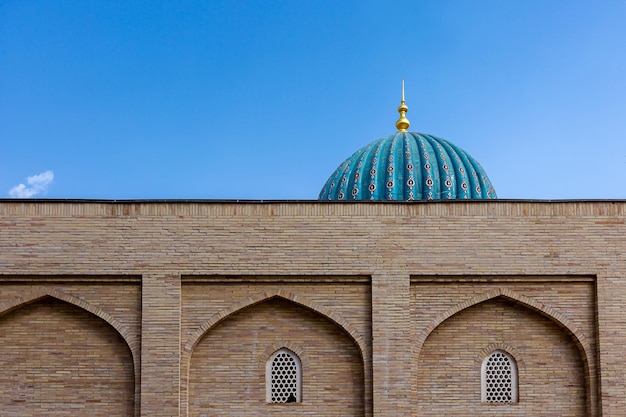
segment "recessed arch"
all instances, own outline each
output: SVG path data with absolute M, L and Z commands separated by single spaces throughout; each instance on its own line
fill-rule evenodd
M 138 394 L 139 380 L 134 353 L 124 335 L 128 335 L 128 330 L 109 314 L 79 298 L 56 289 L 38 288 L 24 293 L 0 303 L 0 315 L 3 335 L 2 352 L 4 358 L 12 358 L 12 364 L 7 370 L 11 383 L 7 385 L 6 374 L 2 384 L 5 399 L 33 405 L 40 413 L 50 409 L 59 400 L 58 406 L 76 408 L 78 414 L 102 415 L 103 411 L 120 415 L 138 415 Z
M 93 305 L 82 299 L 54 288 L 44 288 L 40 289 L 34 289 L 17 296 L 9 301 L 0 302 L 0 317 L 5 315 L 28 304 L 34 303 L 46 297 L 54 298 L 73 305 L 87 311 L 105 321 L 119 333 L 126 343 L 132 355 L 134 372 L 136 376 L 139 375 L 139 363 L 138 365 L 139 350 L 138 341 L 130 339 L 131 334 L 130 330 L 111 315 L 98 307 Z
M 220 322 L 239 311 L 259 303 L 275 298 L 280 298 L 294 303 L 311 310 L 325 317 L 339 326 L 351 337 L 358 347 L 363 357 L 366 348 L 366 344 L 365 340 L 358 330 L 340 316 L 327 307 L 301 296 L 282 290 L 277 290 L 273 292 L 267 291 L 260 292 L 245 298 L 214 314 L 194 331 L 185 344 L 183 354 L 184 358 L 188 360 L 194 348 L 207 331 Z M 187 361 L 183 360 L 184 365 L 188 365 Z
M 557 310 L 529 297 L 523 295 L 506 288 L 494 288 L 494 289 L 466 300 L 451 307 L 434 318 L 424 329 L 418 336 L 414 348 L 413 357 L 418 357 L 422 346 L 430 334 L 442 323 L 449 318 L 463 310 L 483 302 L 499 297 L 508 299 L 541 314 L 554 322 L 560 327 L 564 329 L 572 336 L 583 356 L 583 360 L 587 369 L 590 348 L 589 342 L 583 331 L 579 328 L 564 315 Z
M 595 384 L 589 375 L 595 375 L 592 346 L 585 334 L 576 324 L 558 310 L 507 288 L 494 288 L 483 293 L 460 302 L 434 317 L 426 327 L 417 334 L 412 357 L 419 363 L 415 381 L 422 388 L 414 399 L 424 407 L 435 407 L 438 412 L 445 412 L 446 403 L 439 397 L 431 403 L 428 395 L 435 381 L 450 380 L 445 395 L 459 395 L 469 402 L 476 400 L 477 385 L 464 383 L 459 385 L 460 379 L 454 379 L 454 372 L 459 372 L 470 381 L 478 381 L 480 365 L 485 356 L 494 350 L 502 350 L 512 355 L 518 364 L 524 368 L 524 393 L 532 392 L 532 378 L 537 377 L 555 381 L 554 389 L 546 394 L 552 398 L 566 398 L 573 399 L 570 404 L 577 413 L 584 410 L 591 416 L 595 399 Z M 534 400 L 524 402 L 524 407 L 538 407 L 536 392 L 528 397 Z M 543 366 L 546 360 L 553 368 Z
M 354 381 L 338 391 L 346 393 L 356 388 L 357 396 L 347 396 L 360 404 L 355 411 L 365 406 L 365 367 L 363 350 L 368 348 L 360 333 L 333 311 L 310 300 L 288 292 L 277 289 L 254 294 L 214 314 L 194 331 L 183 346 L 182 359 L 181 403 L 183 416 L 199 407 L 208 407 L 205 397 L 196 395 L 198 389 L 213 391 L 215 386 L 229 383 L 221 375 L 227 378 L 233 377 L 236 385 L 242 387 L 240 392 L 255 393 L 250 397 L 239 399 L 245 401 L 258 399 L 259 377 L 263 380 L 263 402 L 265 403 L 265 374 L 267 358 L 278 349 L 286 348 L 297 354 L 302 360 L 302 365 L 311 385 L 317 387 L 324 379 L 314 374 L 321 372 L 333 372 L 326 368 L 332 363 L 321 361 L 320 352 L 336 349 L 343 353 L 338 357 L 337 367 L 345 367 L 349 360 L 354 373 L 349 380 Z M 310 344 L 303 342 L 304 328 L 311 332 Z M 214 403 L 217 408 L 224 406 L 225 398 L 215 398 Z M 307 403 L 300 412 L 309 412 L 314 403 Z M 233 373 L 224 371 L 237 362 L 237 371 Z M 229 335 L 241 335 L 225 344 L 216 341 L 228 340 Z M 334 333 L 338 337 L 336 345 L 327 338 Z M 321 367 L 311 365 L 315 363 L 326 363 Z M 219 358 L 230 358 L 222 364 Z M 245 381 L 253 381 L 251 386 L 247 386 Z M 242 342 L 233 344 L 235 339 Z M 269 329 L 263 324 L 268 323 Z

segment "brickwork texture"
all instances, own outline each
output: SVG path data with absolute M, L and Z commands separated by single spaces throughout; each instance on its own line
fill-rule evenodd
M 2 200 L 0 206 L 0 416 L 296 416 L 300 415 L 339 416 L 626 416 L 626 256 L 626 201 L 570 201 L 564 202 L 492 201 L 417 203 L 234 202 Z M 299 356 L 302 363 L 302 403 L 273 405 L 266 400 L 266 361 L 276 350 L 285 347 Z M 506 350 L 518 364 L 519 401 L 508 404 L 481 403 L 481 362 L 495 349 Z

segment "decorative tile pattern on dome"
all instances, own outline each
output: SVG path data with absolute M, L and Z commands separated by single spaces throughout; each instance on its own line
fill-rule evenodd
M 319 200 L 406 200 L 473 199 L 496 199 L 496 193 L 484 170 L 479 163 L 463 150 L 443 139 L 431 135 L 409 132 L 397 132 L 393 134 L 375 141 L 360 149 L 342 163 L 329 178 L 319 195 Z

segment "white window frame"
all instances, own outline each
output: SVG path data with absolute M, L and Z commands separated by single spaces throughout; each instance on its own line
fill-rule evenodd
M 496 404 L 507 404 L 519 402 L 519 390 L 517 362 L 514 357 L 504 350 L 498 349 L 488 354 L 484 359 L 481 366 L 481 400 L 483 403 Z M 511 395 L 511 401 L 494 401 L 488 397 L 487 387 L 488 381 L 487 367 L 490 359 L 496 355 L 497 353 L 505 357 L 508 361 L 510 365 Z
M 266 363 L 266 402 L 274 404 L 293 404 L 294 402 L 288 403 L 290 402 L 275 401 L 273 400 L 272 389 L 274 388 L 272 378 L 273 365 L 276 357 L 280 354 L 287 354 L 292 358 L 295 365 L 296 377 L 296 396 L 295 404 L 302 402 L 302 366 L 301 361 L 297 354 L 286 348 L 279 349 L 271 355 Z

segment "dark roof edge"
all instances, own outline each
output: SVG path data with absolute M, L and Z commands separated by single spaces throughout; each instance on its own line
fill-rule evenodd
M 65 199 L 49 198 L 0 198 L 0 203 L 54 203 L 103 204 L 161 204 L 166 203 L 215 204 L 293 204 L 299 204 L 303 203 L 314 204 L 434 204 L 441 203 L 445 204 L 464 203 L 590 203 L 595 203 L 599 202 L 606 203 L 626 203 L 626 199 L 499 199 L 458 199 L 425 201 L 427 200 L 403 201 L 338 201 L 334 200 L 330 201 L 326 200 L 280 200 L 276 199 L 270 200 L 240 199 L 77 199 L 71 198 Z

